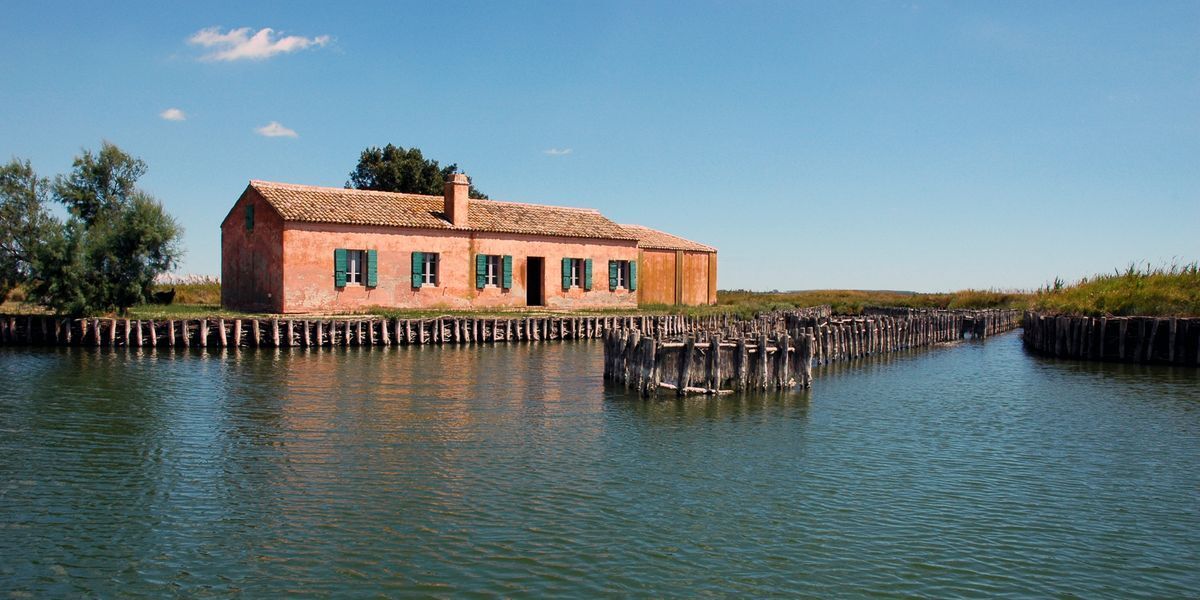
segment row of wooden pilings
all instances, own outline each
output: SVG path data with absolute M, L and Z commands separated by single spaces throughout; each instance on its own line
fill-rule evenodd
M 809 332 L 795 339 L 785 332 L 770 339 L 765 332 L 752 339 L 743 336 L 726 342 L 719 333 L 697 337 L 685 336 L 682 341 L 669 341 L 627 330 L 614 330 L 605 337 L 604 358 L 605 379 L 619 381 L 643 397 L 655 397 L 663 393 L 681 396 L 697 394 L 718 395 L 741 391 L 783 389 L 811 385 L 813 337 Z
M 1026 312 L 1023 316 L 1023 343 L 1028 350 L 1043 355 L 1073 359 L 1200 366 L 1200 318 L 1152 317 L 1102 317 L 1068 316 Z
M 667 393 L 678 395 L 731 393 L 736 391 L 780 389 L 811 386 L 812 366 L 959 340 L 967 336 L 984 337 L 1015 329 L 1020 323 L 1020 312 L 1013 310 L 925 311 L 902 316 L 873 315 L 838 317 L 815 316 L 801 312 L 783 315 L 772 330 L 759 330 L 753 335 L 745 335 L 723 323 L 709 331 L 687 330 L 684 335 L 646 335 L 642 332 L 614 329 L 605 338 L 605 378 L 622 383 L 646 397 Z
M 999 309 L 973 310 L 936 310 L 914 311 L 902 316 L 891 314 L 873 314 L 871 309 L 864 309 L 864 316 L 840 317 L 814 321 L 802 318 L 795 319 L 790 328 L 813 327 L 817 335 L 815 358 L 819 364 L 828 364 L 835 361 L 852 359 L 960 340 L 970 335 L 976 338 L 983 338 L 1013 330 L 1019 326 L 1021 313 L 1015 310 Z
M 635 330 L 650 335 L 679 335 L 697 326 L 687 318 L 679 315 L 597 316 L 542 316 L 485 318 L 448 316 L 418 319 L 355 317 L 311 319 L 295 318 L 222 318 L 145 320 L 114 318 L 64 318 L 45 315 L 0 315 L 0 345 L 74 345 L 78 346 L 168 348 L 177 347 L 309 347 L 426 345 L 548 340 L 595 339 L 614 329 Z

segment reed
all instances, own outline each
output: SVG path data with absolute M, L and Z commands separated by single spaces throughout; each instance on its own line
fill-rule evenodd
M 1038 313 L 1089 316 L 1200 316 L 1200 262 L 1156 266 L 1146 263 L 1142 265 L 1130 264 L 1126 269 L 1082 279 L 1072 284 L 1067 284 L 1060 278 L 1038 290 L 1033 296 L 1031 305 Z

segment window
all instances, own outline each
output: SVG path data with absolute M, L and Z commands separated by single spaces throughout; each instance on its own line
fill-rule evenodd
M 363 256 L 364 252 L 360 250 L 347 250 L 347 259 L 346 282 L 349 284 L 363 284 L 363 267 L 364 263 Z
M 476 254 L 476 285 L 479 290 L 489 286 L 494 286 L 510 290 L 512 286 L 512 255 L 492 255 Z
M 436 286 L 438 282 L 439 254 L 426 252 L 412 252 L 412 287 L 419 288 L 425 285 Z
M 352 250 L 339 248 L 334 250 L 334 272 L 335 286 L 340 288 L 349 284 L 364 285 L 368 287 L 375 287 L 377 283 L 378 259 L 376 250 Z
M 252 231 L 254 226 L 254 204 L 248 203 L 245 208 L 245 227 L 247 231 Z
M 502 266 L 501 257 L 497 255 L 488 255 L 486 258 L 486 266 L 485 285 L 498 285 Z
M 563 279 L 562 284 L 564 291 L 573 287 L 578 287 L 587 290 L 591 290 L 592 286 L 592 259 L 568 258 L 562 258 L 562 273 Z
M 582 259 L 575 258 L 570 260 L 570 270 L 571 286 L 576 287 L 582 287 L 583 263 Z
M 425 284 L 433 285 L 437 285 L 438 281 L 438 271 L 439 253 L 424 253 L 423 276 Z
M 610 291 L 614 291 L 620 287 L 630 291 L 636 291 L 636 261 L 618 260 L 613 260 L 609 262 L 609 283 Z

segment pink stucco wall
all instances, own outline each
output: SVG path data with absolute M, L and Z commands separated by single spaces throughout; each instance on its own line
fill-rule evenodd
M 638 260 L 635 241 L 585 239 L 333 224 L 286 223 L 282 233 L 282 271 L 283 305 L 280 312 L 303 313 L 351 311 L 373 306 L 427 308 L 526 307 L 527 257 L 544 257 L 544 303 L 548 308 L 637 307 L 637 293 L 620 289 L 610 293 L 608 282 L 608 260 Z M 333 257 L 336 248 L 378 251 L 378 286 L 371 288 L 352 283 L 340 288 L 334 285 Z M 513 259 L 513 288 L 506 290 L 491 286 L 478 291 L 475 279 L 475 254 L 511 255 Z M 590 292 L 577 288 L 561 289 L 561 259 L 565 257 L 593 259 L 593 287 Z M 415 251 L 440 253 L 439 285 L 414 289 L 411 277 L 411 253 Z
M 227 215 L 221 226 L 222 259 L 221 286 L 222 307 L 237 310 L 268 312 L 283 312 L 284 282 L 282 267 L 284 222 L 278 213 L 253 189 L 247 189 Z M 247 205 L 253 205 L 255 213 L 253 230 L 246 229 L 245 213 Z

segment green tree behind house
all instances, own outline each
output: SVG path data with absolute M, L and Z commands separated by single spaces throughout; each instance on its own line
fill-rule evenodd
M 350 175 L 345 187 L 358 189 L 429 195 L 443 195 L 445 179 L 459 172 L 457 164 L 442 167 L 436 160 L 426 159 L 419 149 L 402 147 L 389 144 L 382 148 L 369 147 L 362 151 L 357 165 Z M 488 198 L 472 184 L 469 189 L 469 197 L 479 199 Z

